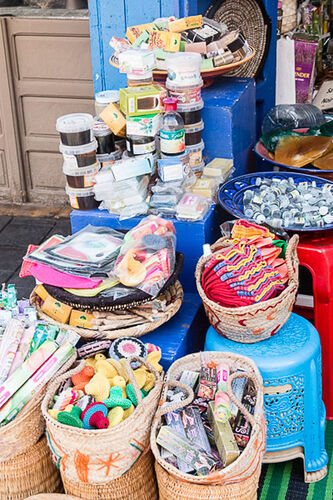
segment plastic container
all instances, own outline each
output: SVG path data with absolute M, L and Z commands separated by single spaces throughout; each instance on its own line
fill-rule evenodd
M 96 159 L 97 142 L 94 138 L 92 142 L 84 145 L 75 147 L 73 146 L 66 146 L 60 142 L 59 149 L 63 156 L 64 162 L 68 168 L 85 168 L 95 164 L 97 160 Z
M 176 87 L 182 87 L 198 85 L 202 82 L 201 73 L 201 63 L 202 59 L 200 54 L 196 53 L 190 53 L 178 52 L 180 53 L 169 54 L 166 58 L 166 64 L 168 75 L 166 82 L 167 88 L 169 83 Z
M 197 176 L 201 176 L 201 175 L 203 171 L 204 166 L 205 166 L 204 162 L 202 162 L 197 165 L 191 167 L 191 171 Z
M 202 139 L 201 136 L 201 131 L 202 131 L 204 127 L 204 123 L 202 120 L 198 123 L 190 126 L 185 126 L 185 142 L 186 146 L 192 146 L 200 144 Z
M 198 103 L 187 105 L 185 105 L 178 103 L 177 108 L 177 110 L 182 117 L 184 121 L 185 127 L 188 125 L 198 124 L 201 120 L 201 111 L 204 105 L 202 98 Z
M 126 147 L 130 157 L 131 156 L 153 153 L 152 154 L 156 152 L 156 146 L 154 137 L 150 137 L 140 136 L 132 135 L 134 136 L 126 136 Z
M 83 113 L 74 113 L 70 114 L 64 115 L 58 118 L 56 124 L 56 129 L 60 134 L 61 141 L 63 145 L 70 146 L 79 146 L 93 142 L 93 135 L 92 130 L 94 125 L 94 121 L 93 117 L 89 114 Z
M 101 121 L 95 121 L 93 132 L 98 145 L 97 150 L 97 154 L 109 154 L 115 151 L 116 148 L 115 143 L 114 135 L 107 125 Z
M 203 82 L 201 78 L 201 83 L 197 85 L 184 87 L 180 88 L 177 86 L 175 86 L 171 83 L 169 83 L 165 86 L 168 90 L 171 97 L 177 98 L 178 102 L 178 105 L 182 106 L 186 105 L 190 105 L 199 103 L 202 101 L 201 94 L 201 90 Z
M 117 147 L 116 151 L 110 154 L 98 155 L 96 155 L 97 158 L 101 165 L 101 167 L 112 164 L 113 163 L 118 160 L 120 160 L 122 155 L 122 151 L 121 149 Z
M 136 74 L 128 73 L 127 76 L 127 81 L 128 87 L 136 87 L 148 85 L 152 85 L 153 83 L 153 76 L 152 71 L 149 71 L 143 74 Z
M 186 146 L 189 156 L 189 164 L 191 168 L 195 167 L 202 163 L 203 159 L 202 156 L 202 152 L 204 148 L 204 141 L 202 140 L 198 145 L 190 146 Z
M 154 165 L 155 167 L 157 162 L 158 156 L 156 151 L 152 153 L 143 154 L 145 155 L 141 155 L 139 156 L 144 158 L 147 157 L 152 157 Z M 132 157 L 132 156 L 127 150 L 125 151 L 124 151 L 122 155 L 122 159 L 127 159 Z
M 92 210 L 98 208 L 99 204 L 94 197 L 94 192 L 92 188 L 86 188 L 78 189 L 72 188 L 66 185 L 66 193 L 68 194 L 71 207 L 78 210 Z
M 321 110 L 312 104 L 302 103 L 294 104 L 287 105 L 283 104 L 275 106 L 268 112 L 264 118 L 262 126 L 262 134 L 264 135 L 274 130 L 282 129 L 285 130 L 291 130 L 299 128 L 306 128 L 319 127 L 325 123 L 325 118 Z
M 97 174 L 100 168 L 99 161 L 93 165 L 85 168 L 75 169 L 69 168 L 65 163 L 63 167 L 63 172 L 66 176 L 68 187 L 77 189 L 78 188 L 88 188 L 93 186 L 94 184 L 95 175 Z
M 106 90 L 95 94 L 95 111 L 98 116 L 110 103 L 115 103 L 119 104 L 119 91 L 117 90 Z

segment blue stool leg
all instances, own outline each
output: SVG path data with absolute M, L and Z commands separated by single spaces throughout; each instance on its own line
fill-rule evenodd
M 316 362 L 312 359 L 310 365 L 310 369 L 305 378 L 309 378 L 307 386 L 311 388 L 307 396 L 312 399 L 305 407 L 305 412 L 304 455 L 305 477 L 305 482 L 311 482 L 319 475 L 326 476 L 327 470 L 328 456 L 325 447 L 324 437 L 325 435 L 325 418 L 326 414 L 325 407 L 322 400 L 321 375 L 321 366 L 320 359 Z M 320 432 L 318 436 L 318 421 L 320 428 Z

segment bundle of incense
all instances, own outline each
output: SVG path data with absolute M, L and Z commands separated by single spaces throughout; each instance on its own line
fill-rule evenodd
M 214 436 L 215 443 L 218 451 L 225 467 L 238 458 L 239 454 L 239 449 L 236 440 L 234 436 L 230 425 L 228 421 L 224 422 L 217 420 L 214 411 L 214 402 L 209 402 L 207 414 Z
M 24 362 L 29 352 L 29 348 L 35 331 L 35 326 L 32 325 L 28 328 L 26 328 L 21 339 L 20 343 L 13 362 L 8 376 L 9 378 L 15 370 Z
M 44 363 L 20 389 L 12 397 L 0 411 L 0 424 L 4 425 L 10 422 L 24 407 L 42 388 L 71 357 L 75 352 L 75 348 L 68 341 L 59 347 L 53 355 L 47 359 Z
M 225 363 L 221 363 L 216 367 L 217 383 L 217 392 L 215 396 L 214 409 L 215 418 L 220 421 L 224 422 L 228 421 L 231 416 L 231 404 L 230 399 L 226 391 L 227 389 L 227 381 L 229 377 L 229 366 Z
M 0 387 L 0 408 L 4 405 L 15 392 L 27 381 L 58 348 L 57 344 L 52 341 L 46 341 L 3 383 Z
M 16 353 L 22 337 L 24 332 L 24 325 L 22 322 L 15 319 L 11 319 L 7 325 L 3 336 L 1 341 L 0 348 L 0 384 L 4 382 L 7 378 L 9 373 Z
M 235 379 L 232 383 L 232 389 L 234 394 L 240 402 L 242 400 L 244 393 L 245 386 L 247 381 L 246 377 L 242 378 Z M 238 408 L 235 404 L 235 403 L 231 402 L 231 417 L 234 421 L 236 417 L 238 412 Z M 237 369 L 236 372 L 243 372 L 244 370 Z
M 183 426 L 181 417 L 180 413 L 174 412 L 170 412 L 165 415 L 165 420 L 168 426 L 169 426 L 177 433 L 185 438 L 186 434 Z M 182 461 L 181 459 L 177 459 L 178 467 L 180 471 L 187 473 L 193 471 L 193 467 L 190 467 L 187 463 Z M 161 457 L 165 458 L 166 453 L 169 453 L 170 458 L 170 452 L 164 449 L 163 455 L 161 452 Z
M 201 365 L 199 385 L 197 396 L 209 400 L 213 400 L 215 396 L 216 388 L 216 366 L 209 362 L 209 358 L 206 354 L 201 352 Z
M 188 370 L 184 370 L 181 375 L 179 381 L 187 385 L 193 389 L 194 389 L 199 377 L 199 373 Z M 183 400 L 187 397 L 187 393 L 186 391 L 178 387 L 168 391 L 168 398 L 172 401 L 179 401 Z
M 199 474 L 206 475 L 212 470 L 217 463 L 215 458 L 204 450 L 172 430 L 169 426 L 162 426 L 156 439 L 157 444 L 165 448 L 178 458 L 179 458 L 185 462 L 199 473 Z
M 234 435 L 238 445 L 242 448 L 245 448 L 250 438 L 252 428 L 251 425 L 244 415 L 243 415 L 239 409 L 234 423 L 233 428 Z M 248 381 L 245 388 L 243 397 L 242 402 L 246 409 L 253 415 L 255 410 L 256 402 L 256 394 L 254 386 L 252 382 Z
M 182 410 L 181 415 L 181 419 L 186 436 L 190 441 L 195 443 L 205 450 L 206 452 L 211 453 L 212 451 L 204 428 L 198 408 L 190 406 L 187 406 Z

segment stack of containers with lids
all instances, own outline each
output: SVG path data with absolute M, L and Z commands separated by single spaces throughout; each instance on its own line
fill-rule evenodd
M 178 101 L 177 110 L 184 120 L 185 128 L 185 141 L 186 149 L 189 155 L 189 163 L 193 172 L 197 174 L 201 173 L 204 165 L 202 157 L 202 152 L 204 148 L 204 143 L 201 137 L 201 133 L 204 127 L 204 124 L 201 118 L 201 110 L 203 107 L 203 101 L 201 95 L 201 89 L 203 85 L 203 81 L 201 77 L 201 55 L 197 53 L 182 53 L 169 54 L 166 58 L 166 63 L 168 74 L 166 82 L 166 87 L 171 97 L 175 97 Z
M 119 104 L 119 90 L 107 90 L 95 94 L 95 110 L 96 114 L 93 133 L 97 142 L 97 157 L 102 167 L 106 164 L 109 165 L 121 158 L 121 151 L 124 144 L 124 139 L 120 137 L 115 136 L 109 127 L 99 116 L 105 109 L 105 108 L 111 104 Z
M 63 166 L 63 171 L 66 176 L 66 192 L 69 196 L 71 206 L 75 209 L 86 210 L 97 208 L 98 204 L 95 199 L 92 188 L 94 184 L 94 178 L 100 169 L 100 165 L 96 156 L 97 142 L 94 138 L 93 133 L 94 119 L 90 114 L 80 113 L 75 113 L 61 116 L 57 119 L 56 128 L 60 135 L 61 140 L 59 149 L 63 156 L 64 161 Z
M 120 72 L 126 73 L 128 86 L 127 88 L 120 89 L 120 108 L 126 117 L 126 148 L 125 157 L 133 157 L 141 155 L 153 155 L 156 162 L 156 146 L 155 137 L 159 130 L 161 121 L 160 106 L 159 86 L 153 85 L 153 76 L 152 71 L 156 66 L 156 59 L 154 51 L 137 48 L 129 49 L 119 54 L 119 64 Z

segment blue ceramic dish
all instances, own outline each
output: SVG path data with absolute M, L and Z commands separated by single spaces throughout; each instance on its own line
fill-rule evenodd
M 221 206 L 228 212 L 237 218 L 247 219 L 244 214 L 243 197 L 245 191 L 257 187 L 255 184 L 257 178 L 272 178 L 287 179 L 292 176 L 296 185 L 302 182 L 310 182 L 315 181 L 318 188 L 326 183 L 333 184 L 331 181 L 318 177 L 287 172 L 263 172 L 261 173 L 257 173 L 249 174 L 230 179 L 220 187 L 218 194 L 218 200 Z M 333 229 L 333 224 L 327 224 L 323 227 L 307 227 L 303 229 L 295 226 L 284 227 L 284 229 L 297 232 L 319 231 L 324 230 Z

